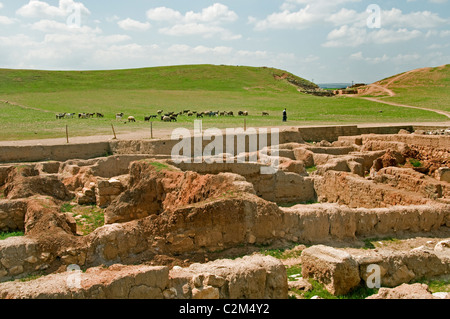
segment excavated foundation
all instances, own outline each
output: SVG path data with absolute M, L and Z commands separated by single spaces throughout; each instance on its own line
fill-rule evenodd
M 143 264 L 169 267 L 165 270 L 149 268 L 146 273 L 170 270 L 176 265 L 188 268 L 190 264 L 253 253 L 263 246 L 287 247 L 293 245 L 326 245 L 334 247 L 356 247 L 366 238 L 412 238 L 423 235 L 446 241 L 450 236 L 450 136 L 411 134 L 358 135 L 337 137 L 307 143 L 314 131 L 302 130 L 291 129 L 281 134 L 280 144 L 257 151 L 256 161 L 250 162 L 252 153 L 214 154 L 235 162 L 213 163 L 209 161 L 180 163 L 170 157 L 170 146 L 174 143 L 115 142 L 112 146 L 115 155 L 90 159 L 55 160 L 31 163 L 5 163 L 0 166 L 0 188 L 3 194 L 0 204 L 0 232 L 22 231 L 25 236 L 0 240 L 0 283 L 40 274 L 39 285 L 45 288 L 47 275 L 52 285 L 62 285 L 65 271 L 72 266 L 87 269 L 102 266 L 111 268 L 110 272 L 92 271 L 86 280 L 100 281 L 102 275 L 112 279 L 104 288 L 100 298 L 115 296 L 109 285 L 120 285 L 118 279 L 128 275 L 136 279 L 136 265 Z M 246 286 L 230 288 L 236 272 L 232 270 L 213 283 L 207 282 L 208 267 L 199 267 L 205 274 L 196 273 L 183 281 L 186 287 L 178 285 L 175 275 L 166 274 L 166 282 L 129 286 L 125 297 L 137 296 L 151 298 L 231 298 L 230 289 L 238 289 L 240 298 L 286 298 L 287 281 L 285 274 L 272 277 L 270 284 L 256 288 Z M 421 278 L 450 275 L 450 250 L 445 246 L 432 260 L 443 267 L 418 266 L 414 260 L 424 260 L 425 251 L 407 255 L 409 264 L 395 262 L 399 257 L 380 254 L 372 258 L 373 264 L 383 264 L 386 269 L 384 283 L 391 286 Z M 79 217 L 69 207 L 95 207 L 102 212 L 101 223 L 86 233 L 81 232 Z M 0 284 L 3 298 L 38 298 L 32 293 L 35 289 L 23 287 L 17 291 L 12 283 Z M 270 154 L 278 147 L 279 167 L 273 174 L 261 174 L 261 168 L 268 166 L 262 160 L 261 152 Z M 356 254 L 358 269 L 354 282 L 367 280 L 364 270 L 370 262 Z M 64 292 L 66 297 L 95 297 L 90 286 L 83 286 L 78 294 Z M 258 261 L 270 274 L 270 269 L 284 267 L 279 260 Z M 304 276 L 322 278 L 312 266 L 305 270 Z M 64 293 L 42 288 L 47 296 L 62 297 Z M 255 270 L 248 279 L 250 283 L 262 274 Z M 331 285 L 330 290 L 337 293 L 348 290 Z M 402 271 L 408 275 L 399 276 L 396 264 L 401 264 Z M 256 291 L 253 295 L 241 291 Z M 127 271 L 126 265 L 135 265 Z M 201 280 L 193 278 L 199 275 L 203 276 Z M 28 291 L 22 297 L 19 291 Z M 248 160 L 239 163 L 238 158 Z M 309 262 L 305 254 L 305 266 Z

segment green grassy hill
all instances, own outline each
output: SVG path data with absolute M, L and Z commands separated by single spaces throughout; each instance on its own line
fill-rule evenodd
M 315 88 L 315 84 L 286 71 L 262 67 L 200 65 L 188 65 L 138 69 L 102 71 L 45 71 L 0 69 L 0 140 L 11 140 L 64 137 L 67 124 L 71 135 L 86 136 L 111 133 L 111 122 L 115 125 L 118 133 L 149 128 L 149 123 L 144 122 L 144 117 L 153 114 L 162 109 L 166 112 L 178 112 L 188 109 L 199 112 L 206 111 L 248 111 L 247 126 L 259 127 L 289 125 L 342 124 L 372 123 L 377 122 L 442 121 L 446 118 L 432 112 L 394 107 L 364 100 L 342 97 L 325 98 L 299 93 L 298 88 Z M 203 118 L 204 128 L 243 127 L 243 117 Z M 181 127 L 193 128 L 194 117 L 181 116 L 177 123 L 163 123 L 155 120 L 154 130 Z M 55 113 L 83 113 L 103 113 L 106 117 L 83 120 L 77 119 L 56 120 Z M 120 112 L 136 117 L 138 123 L 127 123 L 115 121 L 115 114 Z M 288 108 L 288 123 L 282 123 L 282 109 Z M 269 112 L 269 116 L 262 116 L 262 111 Z
M 293 87 L 286 82 L 287 78 L 293 79 L 302 87 L 306 88 L 317 87 L 315 84 L 285 71 L 271 68 L 242 67 L 207 65 L 188 65 L 184 66 L 177 66 L 107 71 L 40 71 L 0 69 L 0 94 L 40 92 L 75 91 L 112 89 L 119 90 L 140 90 L 144 89 L 165 90 L 192 90 L 225 91 L 260 90 L 280 92 L 292 91 Z
M 415 106 L 441 110 L 450 111 L 450 64 L 432 68 L 423 68 L 396 75 L 380 81 L 376 83 L 393 91 L 396 95 L 392 97 L 383 97 L 388 101 Z

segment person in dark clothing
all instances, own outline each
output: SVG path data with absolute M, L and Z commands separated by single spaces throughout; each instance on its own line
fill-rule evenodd
M 287 122 L 287 111 L 288 110 L 284 109 L 283 114 L 283 122 Z

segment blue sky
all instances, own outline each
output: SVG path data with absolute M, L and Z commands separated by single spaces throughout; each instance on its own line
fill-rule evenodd
M 116 69 L 189 64 L 215 64 L 265 66 L 283 69 L 317 83 L 338 82 L 361 82 L 370 83 L 395 74 L 420 67 L 437 66 L 450 63 L 450 0 L 370 0 L 219 0 L 215 1 L 197 0 L 192 1 L 180 0 L 127 0 L 0 0 L 0 67 L 55 70 L 81 70 Z

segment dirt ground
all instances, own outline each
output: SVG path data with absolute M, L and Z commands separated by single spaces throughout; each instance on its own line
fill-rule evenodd
M 19 146 L 42 145 L 63 145 L 67 144 L 66 138 L 56 138 L 52 139 L 23 140 L 19 141 L 0 141 L 0 146 Z M 405 126 L 409 125 L 424 126 L 435 126 L 450 127 L 450 120 L 445 122 L 421 122 L 413 123 L 409 122 L 405 123 L 378 123 L 358 124 L 359 128 L 370 127 L 395 126 Z M 95 136 L 70 137 L 70 143 L 73 144 L 92 143 L 101 142 L 105 142 L 114 140 L 112 135 L 99 135 Z M 135 131 L 119 134 L 117 137 L 118 140 L 149 140 L 149 134 L 148 130 L 139 130 Z M 173 130 L 169 129 L 165 130 L 160 129 L 154 132 L 154 139 L 170 139 Z M 281 130 L 290 128 L 290 126 L 272 126 L 264 128 L 278 128 Z M 303 126 L 294 126 L 297 128 L 301 128 Z M 332 125 L 321 125 L 325 127 Z M 303 127 L 312 127 L 310 125 Z

